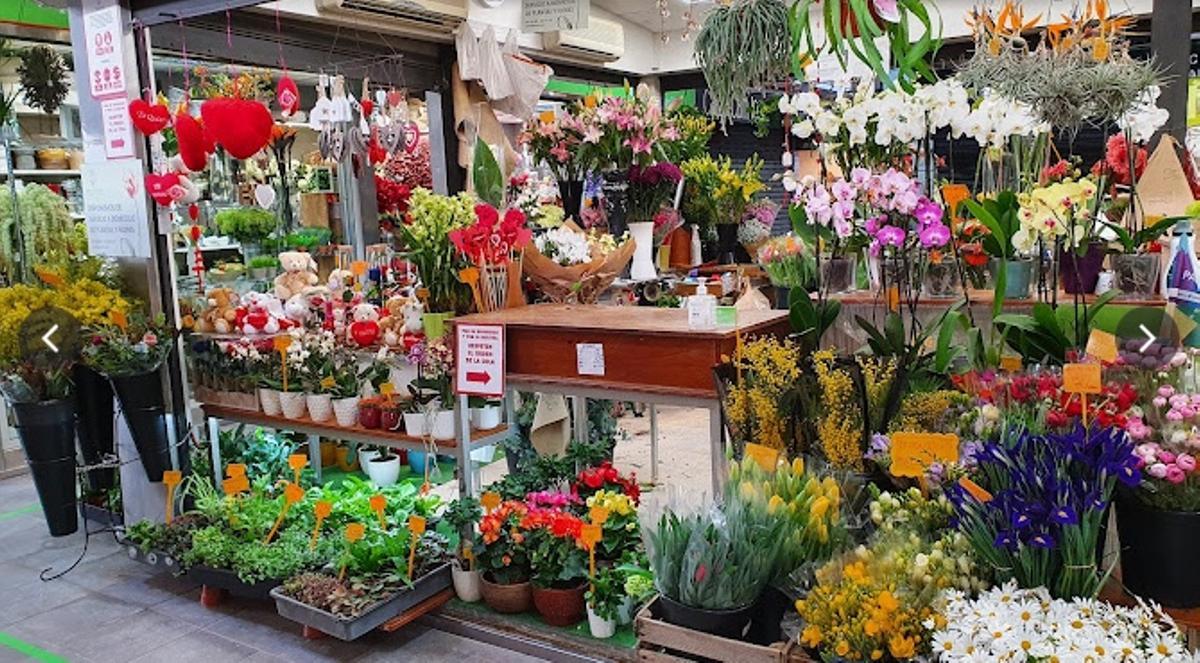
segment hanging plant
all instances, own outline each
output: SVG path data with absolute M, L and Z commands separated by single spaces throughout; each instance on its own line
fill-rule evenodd
M 745 104 L 749 91 L 778 83 L 788 75 L 791 52 L 787 6 L 780 0 L 734 0 L 729 4 L 719 5 L 709 13 L 696 40 L 695 57 L 705 76 L 711 100 L 709 113 L 724 124 L 736 115 L 739 105 Z
M 891 90 L 897 85 L 910 92 L 918 79 L 933 81 L 937 79 L 927 61 L 940 47 L 940 28 L 936 34 L 924 0 L 799 0 L 791 7 L 790 30 L 794 55 L 793 72 L 802 78 L 804 65 L 824 52 L 832 53 L 845 68 L 851 55 L 871 68 L 877 78 Z M 810 14 L 817 5 L 821 8 L 825 37 L 824 44 L 817 46 Z M 896 76 L 889 75 L 889 62 L 876 46 L 875 40 L 882 36 L 887 38 Z M 910 32 L 910 26 L 920 25 L 921 34 L 915 38 Z
M 28 105 L 39 109 L 48 114 L 56 113 L 68 93 L 68 68 L 62 57 L 54 50 L 47 46 L 35 46 L 24 51 L 18 70 L 21 90 Z

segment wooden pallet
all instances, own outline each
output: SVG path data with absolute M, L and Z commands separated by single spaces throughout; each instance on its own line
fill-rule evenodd
M 812 659 L 793 641 L 784 641 L 766 645 L 761 645 L 722 637 L 686 628 L 657 619 L 651 614 L 657 598 L 638 612 L 635 622 L 636 630 L 639 637 L 638 648 L 639 660 L 649 663 L 676 663 L 684 661 L 719 661 L 731 663 L 812 663 Z

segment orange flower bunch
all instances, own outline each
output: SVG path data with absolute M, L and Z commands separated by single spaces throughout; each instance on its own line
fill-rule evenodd
M 507 501 L 483 517 L 480 523 L 480 531 L 484 545 L 489 545 L 499 540 L 506 530 L 511 535 L 520 533 L 517 528 L 522 525 L 528 511 L 527 507 L 523 501 Z
M 577 516 L 554 509 L 534 509 L 527 512 L 520 522 L 520 527 L 526 530 L 545 529 L 554 537 L 560 539 L 572 539 L 578 547 L 583 547 L 580 537 L 583 521 Z

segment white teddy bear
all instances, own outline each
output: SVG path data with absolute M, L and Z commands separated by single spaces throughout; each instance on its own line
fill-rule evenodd
M 250 292 L 241 297 L 247 312 L 243 320 L 242 333 L 249 335 L 278 333 L 284 326 L 285 315 L 282 305 L 278 299 L 266 293 Z
M 303 252 L 285 252 L 278 255 L 283 272 L 274 279 L 275 295 L 280 301 L 286 301 L 297 295 L 306 294 L 310 288 L 316 286 L 319 280 L 317 274 L 318 266 L 310 254 Z

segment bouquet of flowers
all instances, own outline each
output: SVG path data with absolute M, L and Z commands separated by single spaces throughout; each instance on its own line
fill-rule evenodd
M 586 233 L 569 221 L 560 226 L 536 237 L 524 256 L 523 267 L 525 275 L 550 299 L 558 302 L 575 301 L 586 303 L 596 301 L 632 259 L 634 244 L 625 237 L 618 241 L 607 234 L 598 235 Z
M 729 158 L 725 157 L 719 161 L 715 187 L 711 193 L 716 207 L 716 224 L 740 224 L 744 218 L 749 205 L 759 193 L 767 188 L 761 179 L 761 171 L 764 164 L 762 158 L 755 154 L 746 160 L 740 169 L 734 169 Z
M 805 288 L 811 283 L 815 267 L 811 254 L 805 244 L 794 235 L 791 233 L 766 240 L 758 250 L 756 255 L 758 262 L 766 272 L 772 284 L 777 287 L 794 288 Z
M 1180 390 L 1169 384 L 1164 384 L 1155 390 L 1149 404 L 1141 406 L 1142 417 L 1133 419 L 1128 429 L 1130 436 L 1139 443 L 1135 450 L 1143 479 L 1137 488 L 1138 498 L 1157 509 L 1189 512 L 1200 511 L 1200 477 L 1197 472 L 1197 457 L 1200 453 L 1200 393 L 1190 393 Z
M 674 164 L 667 162 L 659 162 L 649 166 L 633 165 L 628 172 L 628 188 L 629 221 L 634 222 L 652 220 L 658 211 L 670 202 L 678 184 L 683 176 L 681 170 Z
M 485 203 L 475 205 L 476 222 L 468 227 L 451 230 L 449 234 L 452 245 L 478 269 L 474 279 L 467 278 L 475 298 L 477 307 L 481 312 L 498 310 L 507 307 L 510 283 L 519 282 L 519 259 L 532 237 L 531 231 L 525 227 L 525 214 L 516 208 L 507 209 L 501 221 L 497 209 Z M 515 262 L 518 270 L 510 273 L 509 264 Z
M 745 214 L 738 228 L 738 241 L 746 248 L 749 255 L 754 256 L 762 245 L 771 235 L 775 220 L 780 208 L 778 204 L 767 198 L 762 198 L 751 202 L 747 207 Z
M 653 244 L 657 247 L 661 247 L 675 230 L 681 227 L 683 223 L 683 219 L 678 210 L 671 207 L 661 207 L 654 216 Z
M 428 290 L 428 311 L 433 312 L 451 312 L 465 310 L 469 304 L 470 298 L 465 285 L 458 280 L 459 270 L 465 266 L 461 253 L 456 249 L 450 238 L 451 231 L 467 227 L 472 222 L 476 200 L 469 193 L 461 193 L 455 196 L 441 196 L 421 187 L 412 191 L 405 223 L 396 227 L 396 231 L 420 277 L 422 285 Z
M 160 315 L 152 319 L 141 315 L 135 315 L 123 326 L 113 324 L 93 327 L 90 339 L 82 348 L 82 360 L 98 372 L 108 376 L 126 376 L 147 373 L 157 370 L 161 366 L 173 349 L 176 330 L 167 324 L 164 317 Z
M 558 114 L 550 110 L 544 111 L 536 117 L 519 137 L 519 141 L 529 147 L 534 162 L 543 164 L 559 182 L 583 180 L 589 165 L 583 160 L 584 152 L 580 149 L 585 137 L 583 121 L 569 109 Z M 589 137 L 595 138 L 594 132 Z
M 780 340 L 771 335 L 742 342 L 733 358 L 736 381 L 726 386 L 723 408 L 728 421 L 735 448 L 740 448 L 747 443 L 755 443 L 775 449 L 791 451 L 795 446 L 790 437 L 791 412 L 793 404 L 793 390 L 801 374 L 799 349 L 791 339 Z
M 625 172 L 634 164 L 644 166 L 667 158 L 667 145 L 681 138 L 672 118 L 664 117 L 659 107 L 645 102 L 634 95 L 610 96 L 600 100 L 589 94 L 573 110 L 573 118 L 579 122 L 573 128 L 581 133 L 580 143 L 574 153 L 586 170 L 597 172 Z

